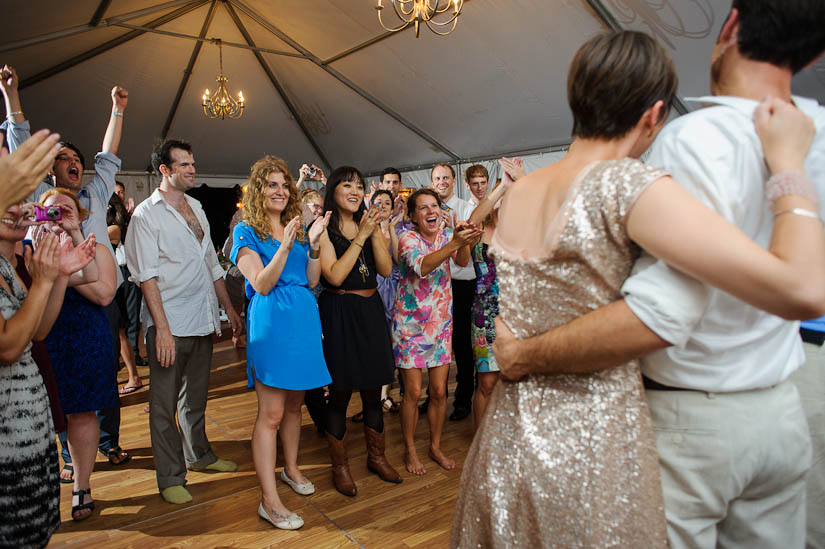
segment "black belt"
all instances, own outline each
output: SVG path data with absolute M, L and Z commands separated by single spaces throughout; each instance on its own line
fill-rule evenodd
M 800 335 L 803 342 L 812 344 L 820 346 L 825 342 L 825 332 L 822 332 L 811 330 L 804 328 L 800 328 Z
M 676 391 L 690 391 L 694 389 L 691 389 L 675 387 L 668 386 L 657 382 L 643 375 L 642 377 L 643 385 L 646 390 Z

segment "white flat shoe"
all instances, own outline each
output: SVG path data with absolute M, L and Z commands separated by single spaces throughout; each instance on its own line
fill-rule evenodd
M 258 512 L 259 517 L 265 520 L 278 529 L 291 530 L 295 530 L 301 528 L 304 524 L 303 519 L 295 513 L 286 516 L 275 513 L 271 515 L 267 512 L 262 503 L 260 502 Z
M 311 481 L 307 481 L 303 483 L 297 483 L 287 476 L 286 470 L 283 468 L 281 475 L 281 480 L 290 486 L 294 491 L 300 495 L 310 495 L 315 493 L 315 487 Z

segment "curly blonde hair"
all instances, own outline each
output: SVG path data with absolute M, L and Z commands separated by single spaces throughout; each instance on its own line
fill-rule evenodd
M 284 160 L 273 156 L 267 155 L 255 162 L 251 168 L 242 201 L 242 219 L 254 230 L 258 237 L 264 240 L 273 237 L 269 217 L 269 213 L 265 206 L 264 191 L 268 184 L 268 178 L 273 172 L 282 173 L 289 186 L 289 198 L 286 206 L 280 215 L 280 221 L 284 226 L 292 219 L 297 216 L 301 216 L 302 210 L 298 190 Z M 306 244 L 307 238 L 305 229 L 300 225 L 296 238 L 302 243 Z

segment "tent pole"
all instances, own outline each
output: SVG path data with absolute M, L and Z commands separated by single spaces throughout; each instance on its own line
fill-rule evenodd
M 306 138 L 329 172 L 332 166 L 318 144 L 312 136 L 298 112 L 295 106 L 289 98 L 281 85 L 260 52 L 255 50 L 252 50 L 259 64 L 282 99 Z M 221 0 L 232 18 L 236 26 L 246 41 L 248 45 L 256 47 L 254 41 L 236 12 L 230 3 L 225 0 Z
M 319 58 L 281 31 L 262 16 L 238 0 L 227 0 L 233 5 L 237 7 L 270 32 L 304 55 L 308 59 L 377 108 L 381 110 L 455 161 L 459 160 L 459 155 L 454 152 L 418 127 L 347 78 L 341 73 L 326 64 Z
M 134 30 L 84 52 L 21 81 L 19 89 L 23 89 L 62 72 L 126 42 L 143 35 L 146 31 Z M 184 15 L 205 4 L 209 0 L 195 0 L 168 14 L 149 22 L 146 26 L 152 28 L 165 24 Z
M 161 133 L 161 139 L 165 141 L 185 90 L 202 47 L 203 41 L 197 41 L 194 47 L 187 66 L 184 70 L 180 84 L 168 114 Z M 217 0 L 212 0 L 211 4 L 199 34 L 200 38 L 205 38 L 212 21 L 216 6 Z
M 106 11 L 111 3 L 111 0 L 101 0 L 98 6 L 89 23 L 89 26 L 96 27 L 103 17 Z

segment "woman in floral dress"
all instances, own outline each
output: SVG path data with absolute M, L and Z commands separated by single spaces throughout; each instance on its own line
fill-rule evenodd
M 414 442 L 414 433 L 418 418 L 418 401 L 421 393 L 422 369 L 428 369 L 430 404 L 427 415 L 430 429 L 429 457 L 448 470 L 455 468 L 455 461 L 443 454 L 439 446 L 446 408 L 446 383 L 451 360 L 452 314 L 452 297 L 449 258 L 453 258 L 458 265 L 467 266 L 470 256 L 470 247 L 480 237 L 481 231 L 469 224 L 457 227 L 455 232 L 447 227 L 439 196 L 432 189 L 419 189 L 410 196 L 407 208 L 413 227 L 401 234 L 399 241 L 399 259 L 400 277 L 395 303 L 395 314 L 393 322 L 393 348 L 396 364 L 402 371 L 405 387 L 401 410 L 402 427 L 405 443 L 405 465 L 409 472 L 420 476 L 427 471 L 418 458 Z

